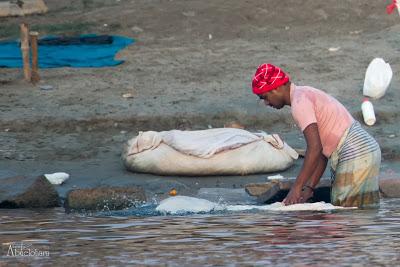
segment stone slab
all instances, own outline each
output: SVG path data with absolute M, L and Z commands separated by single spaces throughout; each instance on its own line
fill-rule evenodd
M 198 192 L 196 197 L 218 203 L 231 204 L 229 205 L 236 204 L 253 204 L 257 202 L 257 198 L 247 194 L 244 188 L 238 188 L 234 189 L 230 188 L 199 188 Z
M 251 196 L 256 197 L 258 202 L 264 203 L 267 202 L 275 196 L 276 196 L 281 189 L 280 190 L 279 182 L 277 181 L 272 181 L 270 182 L 261 184 L 257 183 L 255 183 L 249 184 L 245 186 L 245 191 Z
M 245 185 L 245 189 L 248 194 L 257 198 L 258 202 L 263 203 L 270 203 L 278 201 L 282 201 L 286 196 L 294 182 L 295 182 L 295 178 L 290 178 L 288 179 L 284 179 L 274 180 L 268 181 L 264 183 L 253 183 Z M 330 202 L 330 179 L 326 178 L 321 179 L 314 192 L 313 201 L 321 201 Z

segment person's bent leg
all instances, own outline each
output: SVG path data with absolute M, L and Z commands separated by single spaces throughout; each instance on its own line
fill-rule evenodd
M 331 203 L 335 205 L 349 207 L 361 207 L 363 208 L 379 206 L 379 172 L 381 161 L 381 152 L 378 144 L 366 131 L 362 129 L 358 123 L 352 125 L 343 146 L 338 154 L 338 162 L 333 176 L 331 192 Z
M 380 164 L 380 150 L 378 155 L 372 155 L 367 158 L 361 159 L 365 166 L 360 166 L 355 162 L 339 165 L 336 171 L 334 180 L 331 191 L 331 203 L 338 206 L 353 207 L 360 207 L 364 208 L 369 207 L 375 207 L 379 206 L 379 185 L 378 181 Z M 377 152 L 372 154 L 378 154 Z

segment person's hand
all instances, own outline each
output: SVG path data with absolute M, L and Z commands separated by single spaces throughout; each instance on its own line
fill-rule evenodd
M 299 203 L 303 203 L 304 202 L 302 194 L 302 189 L 294 186 L 292 186 L 292 187 L 285 199 L 283 200 L 283 204 L 286 205 L 290 205 Z

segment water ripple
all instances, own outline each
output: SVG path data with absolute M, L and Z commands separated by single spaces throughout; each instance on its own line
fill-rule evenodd
M 57 209 L 45 212 L 0 210 L 0 237 L 3 254 L 0 259 L 0 265 L 5 264 L 24 265 L 24 262 L 4 255 L 9 245 L 15 242 L 25 242 L 38 249 L 49 249 L 50 257 L 36 260 L 33 265 L 50 266 L 61 266 L 65 265 L 78 266 L 128 265 L 211 266 L 258 266 L 262 265 L 285 266 L 338 266 L 396 266 L 400 260 L 400 199 L 396 200 L 384 200 L 379 210 L 346 210 L 323 212 L 297 212 L 239 211 L 235 212 L 223 211 L 199 214 L 173 215 L 163 215 L 155 211 L 155 205 L 145 206 L 137 210 L 128 210 L 90 215 L 74 214 L 66 214 Z

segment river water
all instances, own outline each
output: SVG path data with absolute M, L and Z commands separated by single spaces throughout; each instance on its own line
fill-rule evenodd
M 380 208 L 376 210 L 295 211 L 286 212 L 268 211 L 221 211 L 198 214 L 170 215 L 161 214 L 155 210 L 155 205 L 145 206 L 139 209 L 91 214 L 64 213 L 64 209 L 32 210 L 0 210 L 0 239 L 1 249 L 0 266 L 139 266 L 269 266 L 400 266 L 400 199 L 382 199 Z

